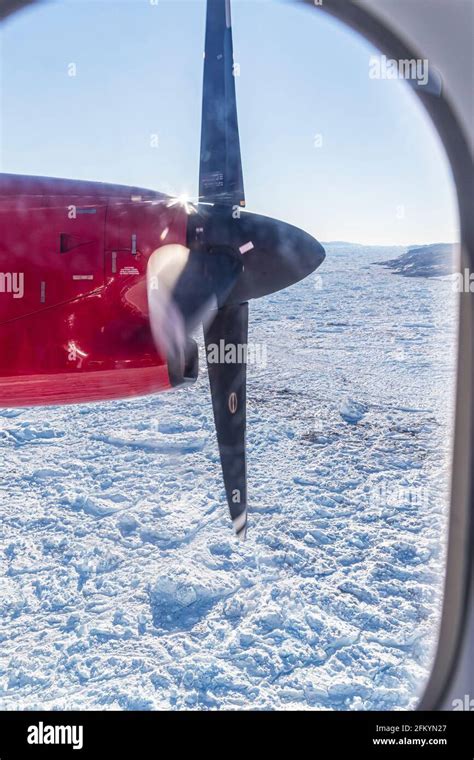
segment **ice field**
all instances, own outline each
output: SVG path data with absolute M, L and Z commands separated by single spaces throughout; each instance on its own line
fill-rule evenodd
M 248 367 L 249 532 L 245 544 L 235 541 L 224 498 L 203 351 L 200 377 L 193 387 L 137 400 L 45 409 L 0 410 L 1 483 L 0 556 L 0 708 L 9 709 L 412 709 L 430 668 L 441 599 L 446 525 L 455 334 L 455 299 L 449 279 L 405 278 L 371 262 L 394 258 L 405 250 L 332 244 L 322 268 L 304 282 L 251 305 L 251 343 L 265 347 L 266 361 Z

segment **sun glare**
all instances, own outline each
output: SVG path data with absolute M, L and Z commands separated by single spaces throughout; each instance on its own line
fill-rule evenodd
M 184 209 L 188 215 L 196 213 L 196 209 L 190 199 L 188 195 L 185 193 L 171 199 L 170 200 L 167 205 L 169 207 L 179 206 Z

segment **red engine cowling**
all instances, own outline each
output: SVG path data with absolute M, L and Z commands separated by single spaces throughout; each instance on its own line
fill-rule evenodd
M 97 183 L 0 175 L 0 406 L 23 406 L 83 402 L 126 397 L 161 391 L 197 377 L 197 355 L 184 373 L 175 371 L 157 351 L 149 327 L 146 281 L 147 261 L 152 252 L 161 246 L 173 243 L 186 244 L 187 212 L 179 205 L 170 205 L 167 196 L 152 191 Z

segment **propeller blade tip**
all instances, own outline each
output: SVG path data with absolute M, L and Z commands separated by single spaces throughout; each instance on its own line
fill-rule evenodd
M 245 540 L 247 531 L 247 506 L 237 517 L 233 518 L 233 524 L 236 535 L 239 540 Z

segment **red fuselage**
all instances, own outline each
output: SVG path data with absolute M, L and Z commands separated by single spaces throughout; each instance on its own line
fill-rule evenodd
M 157 352 L 149 328 L 146 283 L 147 261 L 152 252 L 161 246 L 174 243 L 186 244 L 187 213 L 179 204 L 170 205 L 168 196 L 152 191 L 98 183 L 0 174 L 0 406 L 24 406 L 81 402 L 132 396 L 167 390 L 171 385 L 166 359 Z

